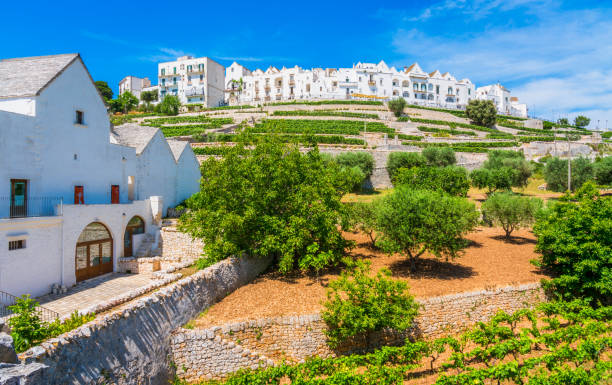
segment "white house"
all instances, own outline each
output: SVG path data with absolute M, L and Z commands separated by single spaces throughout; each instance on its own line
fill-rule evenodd
M 147 78 L 140 78 L 132 76 L 127 76 L 121 80 L 119 84 L 119 93 L 120 95 L 124 93 L 129 91 L 139 99 L 142 91 L 151 86 L 151 81 Z
M 225 69 L 222 65 L 207 57 L 195 58 L 189 56 L 178 57 L 177 61 L 158 63 L 158 84 L 160 91 L 160 99 L 162 99 L 167 95 L 173 95 L 178 96 L 182 104 L 201 104 L 206 107 L 215 107 L 224 104 L 224 91 Z
M 528 117 L 527 105 L 520 103 L 517 97 L 512 97 L 510 90 L 499 83 L 476 88 L 476 95 L 477 99 L 493 101 L 499 113 L 502 114 L 524 117 Z
M 463 108 L 470 100 L 475 98 L 475 88 L 469 79 L 458 80 L 448 73 L 441 74 L 438 70 L 426 74 L 417 63 L 399 70 L 382 61 L 377 64 L 371 63 L 358 63 L 350 68 L 315 68 L 307 70 L 297 67 L 277 69 L 276 67 L 270 67 L 265 71 L 258 69 L 252 72 L 245 72 L 240 64 L 234 63 L 229 68 L 232 72 L 226 71 L 226 93 L 233 97 L 237 95 L 236 99 L 228 98 L 229 103 L 262 103 L 275 101 L 299 99 L 372 99 L 387 100 L 402 97 L 410 103 L 451 108 Z M 229 87 L 235 84 L 239 77 L 244 82 L 240 90 Z
M 78 281 L 116 270 L 119 257 L 132 255 L 138 235 L 145 232 L 155 236 L 158 230 L 158 221 L 166 207 L 172 206 L 198 190 L 198 166 L 191 150 L 183 149 L 178 161 L 174 152 L 158 129 L 133 127 L 138 133 L 145 132 L 137 140 L 122 127 L 111 128 L 106 107 L 79 54 L 68 54 L 0 60 L 0 197 L 0 290 L 14 295 L 29 294 L 35 296 L 48 293 L 52 284 L 72 285 Z

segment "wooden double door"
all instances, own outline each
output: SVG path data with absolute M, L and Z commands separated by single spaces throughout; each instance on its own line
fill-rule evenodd
M 103 224 L 95 222 L 87 226 L 77 241 L 75 259 L 75 270 L 77 283 L 78 282 L 113 271 L 113 240 L 111 234 Z

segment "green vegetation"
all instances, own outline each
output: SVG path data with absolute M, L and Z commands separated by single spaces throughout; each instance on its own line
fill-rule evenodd
M 471 131 L 467 131 L 450 129 L 443 129 L 424 126 L 418 126 L 418 130 L 423 132 L 440 133 L 446 133 L 450 135 L 460 135 L 477 136 L 476 132 Z
M 353 262 L 348 259 L 349 265 L 349 271 L 343 271 L 339 278 L 330 282 L 327 297 L 321 317 L 328 327 L 325 331 L 330 347 L 335 348 L 348 340 L 363 337 L 366 347 L 371 345 L 371 333 L 388 328 L 399 331 L 405 330 L 412 326 L 413 321 L 418 311 L 418 305 L 414 299 L 409 293 L 407 282 L 391 279 L 391 272 L 387 269 L 380 269 L 373 278 L 370 273 L 370 262 Z
M 407 108 L 419 109 L 435 111 L 448 113 L 456 116 L 464 118 L 467 117 L 465 111 L 461 110 L 457 110 L 438 108 L 421 106 L 417 105 L 408 105 Z
M 589 125 L 590 123 L 590 118 L 587 117 L 582 115 L 577 115 L 574 120 L 574 124 L 576 127 L 583 128 Z
M 524 155 L 520 152 L 512 151 L 496 150 L 489 153 L 487 161 L 483 164 L 482 168 L 472 171 L 470 177 L 473 186 L 480 188 L 487 188 L 489 194 L 499 190 L 509 190 L 513 187 L 525 187 L 532 172 L 531 164 L 525 160 Z
M 371 105 L 382 106 L 383 102 L 379 101 L 361 100 L 323 100 L 319 101 L 304 101 L 282 102 L 277 102 L 264 104 L 267 106 L 272 106 L 295 105 Z
M 375 199 L 370 202 L 358 202 L 348 205 L 348 227 L 368 235 L 372 248 L 376 248 L 376 230 L 377 226 L 376 222 L 378 209 L 380 203 L 380 199 Z
M 420 141 L 424 138 L 422 136 L 412 135 L 400 134 L 396 134 L 399 140 Z
M 471 129 L 484 132 L 495 133 L 499 132 L 498 130 L 491 128 L 480 126 L 474 124 L 470 124 L 457 122 L 452 122 L 441 120 L 423 119 L 411 117 L 402 117 L 397 119 L 400 121 L 409 121 L 417 123 L 448 126 L 452 129 L 454 129 L 457 127 Z
M 249 129 L 250 132 L 261 133 L 273 133 L 324 134 L 358 135 L 365 130 L 372 132 L 381 132 L 390 134 L 394 134 L 395 130 L 380 122 L 368 122 L 349 120 L 316 120 L 294 119 L 268 119 L 256 124 L 254 128 Z
M 401 98 L 397 98 L 397 99 L 390 100 L 388 103 L 388 107 L 391 112 L 397 117 L 401 117 L 405 108 L 407 104 L 405 99 Z
M 206 146 L 202 147 L 195 147 L 193 148 L 193 152 L 197 155 L 206 155 L 223 156 L 230 152 L 232 147 L 233 146 Z
M 511 134 L 502 132 L 497 132 L 499 133 L 490 133 L 486 135 L 486 138 L 489 139 L 504 139 L 515 140 L 515 136 Z
M 455 143 L 435 142 L 412 142 L 406 141 L 401 144 L 411 146 L 415 146 L 423 148 L 432 147 L 448 147 L 457 152 L 489 152 L 489 148 L 499 148 L 516 147 L 520 145 L 516 142 L 464 142 Z
M 389 253 L 402 253 L 408 257 L 411 271 L 416 271 L 416 262 L 423 253 L 428 251 L 437 257 L 456 258 L 467 245 L 463 236 L 476 227 L 479 214 L 475 208 L 474 204 L 463 198 L 454 197 L 437 191 L 419 190 L 413 190 L 405 186 L 400 186 L 392 193 L 384 197 L 380 206 L 377 222 L 380 233 L 377 243 L 383 250 Z
M 426 160 L 427 165 L 437 167 L 441 167 L 454 165 L 456 162 L 455 152 L 451 148 L 447 147 L 428 147 L 423 150 L 421 154 Z
M 178 115 L 181 103 L 177 96 L 171 95 L 166 95 L 160 103 L 155 106 L 155 111 L 167 115 Z
M 405 168 L 409 169 L 413 167 L 420 167 L 426 165 L 426 160 L 420 153 L 414 152 L 391 152 L 388 158 L 386 167 L 390 177 L 390 178 L 393 183 L 398 172 L 401 168 Z
M 15 314 L 7 320 L 10 327 L 15 349 L 19 353 L 25 351 L 31 347 L 39 344 L 45 340 L 59 335 L 74 329 L 96 318 L 93 314 L 82 315 L 75 311 L 70 318 L 62 322 L 59 319 L 49 323 L 41 321 L 40 315 L 36 308 L 39 304 L 36 300 L 30 298 L 28 294 L 16 299 L 16 304 L 7 307 Z
M 568 160 L 554 157 L 547 160 L 543 173 L 549 190 L 560 192 L 567 191 L 568 187 Z M 594 179 L 594 170 L 593 165 L 588 159 L 580 157 L 571 161 L 571 189 L 574 191 L 582 186 L 586 182 Z
M 355 184 L 336 162 L 326 161 L 316 148 L 305 154 L 301 153 L 298 146 L 283 144 L 269 137 L 257 143 L 253 150 L 245 151 L 245 143 L 238 141 L 237 145 L 226 150 L 223 159 L 209 158 L 202 164 L 201 191 L 187 200 L 187 213 L 182 216 L 179 225 L 181 230 L 204 241 L 205 266 L 230 256 L 273 257 L 280 272 L 285 273 L 298 269 L 318 271 L 339 262 L 347 245 L 337 226 L 343 206 L 339 199 Z
M 128 91 L 126 91 L 115 99 L 109 100 L 108 99 L 108 103 L 112 112 L 115 113 L 120 112 L 126 114 L 130 111 L 134 110 L 138 106 L 139 102 L 138 98 Z
M 231 123 L 232 118 L 219 118 L 217 119 L 211 119 L 210 123 L 200 124 L 185 125 L 169 126 L 165 126 L 161 128 L 162 131 L 166 137 L 182 136 L 197 135 L 211 129 L 221 128 L 223 124 Z
M 593 166 L 594 170 L 594 174 L 596 182 L 601 185 L 605 185 L 609 186 L 612 185 L 612 155 L 601 159 L 597 159 Z
M 150 119 L 145 119 L 143 124 L 148 126 L 161 127 L 165 125 L 168 125 L 184 123 L 202 123 L 217 122 L 223 124 L 229 124 L 234 122 L 232 118 L 212 118 L 205 115 L 196 115 L 194 116 L 183 116 L 169 117 Z
M 106 81 L 95 81 L 94 83 L 96 87 L 102 96 L 105 102 L 108 103 L 113 97 L 113 92 Z
M 492 195 L 483 203 L 482 208 L 483 215 L 486 220 L 491 221 L 494 225 L 501 226 L 505 232 L 506 239 L 510 239 L 512 232 L 517 229 L 528 226 L 534 223 L 536 215 L 542 207 L 542 200 L 535 198 L 529 198 L 514 194 L 511 192 L 500 192 Z
M 358 118 L 379 119 L 379 114 L 363 113 L 354 112 L 338 111 L 333 111 L 321 110 L 313 111 L 297 110 L 292 111 L 274 111 L 273 115 L 276 116 L 333 116 L 354 118 Z
M 366 152 L 347 152 L 339 154 L 335 157 L 335 161 L 342 167 L 359 167 L 362 172 L 368 177 L 372 174 L 374 166 L 374 161 L 373 157 L 370 153 Z
M 538 238 L 536 250 L 543 254 L 537 264 L 554 272 L 555 277 L 545 283 L 545 287 L 553 290 L 564 300 L 583 298 L 593 305 L 610 305 L 612 301 L 612 285 L 610 284 L 612 268 L 612 228 L 609 221 L 612 216 L 612 197 L 601 197 L 594 185 L 589 181 L 574 195 L 566 195 L 561 201 L 553 202 L 539 218 L 534 226 L 534 232 Z
M 471 99 L 466 107 L 466 116 L 475 124 L 479 126 L 489 127 L 493 127 L 496 121 L 497 110 L 493 102 L 489 100 L 485 100 Z
M 447 166 L 445 167 L 424 167 L 402 168 L 399 169 L 394 179 L 394 186 L 405 186 L 419 189 L 434 190 L 444 192 L 450 195 L 457 196 L 466 197 L 470 184 L 466 168 L 455 166 Z

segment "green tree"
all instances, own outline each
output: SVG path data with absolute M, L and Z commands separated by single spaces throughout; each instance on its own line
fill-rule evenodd
M 163 99 L 156 107 L 157 111 L 163 114 L 170 115 L 178 115 L 181 103 L 177 96 L 171 95 L 166 95 Z
M 492 221 L 493 224 L 500 226 L 504 229 L 505 233 L 506 239 L 510 239 L 512 232 L 517 229 L 528 226 L 534 223 L 536 214 L 542 207 L 542 200 L 535 198 L 529 198 L 514 194 L 510 192 L 500 192 L 492 195 L 483 203 L 481 209 L 485 218 Z
M 370 275 L 370 262 L 357 262 L 350 266 L 350 271 L 344 271 L 339 278 L 330 282 L 324 309 L 321 315 L 328 327 L 325 333 L 328 338 L 328 343 L 332 348 L 336 348 L 343 342 L 354 337 L 363 336 L 369 351 L 371 333 L 388 328 L 398 331 L 403 331 L 411 327 L 414 319 L 418 313 L 418 304 L 409 293 L 407 283 L 403 281 L 390 279 L 391 273 L 388 269 L 381 269 L 374 278 Z
M 577 127 L 582 128 L 588 126 L 590 123 L 590 118 L 587 117 L 582 115 L 579 115 L 575 117 L 574 121 L 574 125 Z
M 595 162 L 593 166 L 594 170 L 595 179 L 597 183 L 601 185 L 605 185 L 609 186 L 612 185 L 612 156 L 608 156 Z
M 335 161 L 341 166 L 346 167 L 359 167 L 366 177 L 371 176 L 374 166 L 374 161 L 373 157 L 369 152 L 347 152 L 339 154 L 335 157 Z
M 466 107 L 466 115 L 474 124 L 486 127 L 492 127 L 496 123 L 496 119 L 497 111 L 495 106 L 493 102 L 489 100 L 485 100 L 471 99 Z
M 392 182 L 393 182 L 398 170 L 401 168 L 408 168 L 425 166 L 427 162 L 425 158 L 420 154 L 416 152 L 393 152 L 389 154 L 386 167 Z
M 544 175 L 548 189 L 553 191 L 562 192 L 567 190 L 568 160 L 555 157 L 547 160 L 544 170 Z M 572 191 L 574 191 L 582 186 L 586 182 L 594 179 L 594 169 L 593 165 L 588 159 L 580 157 L 571 161 L 571 185 Z
M 372 247 L 376 247 L 377 216 L 378 210 L 381 201 L 380 199 L 376 199 L 371 202 L 356 202 L 349 207 L 351 219 L 351 223 L 354 229 L 363 233 L 369 237 Z
M 258 257 L 273 256 L 281 273 L 287 273 L 295 269 L 316 271 L 339 262 L 347 245 L 338 227 L 339 219 L 343 209 L 340 199 L 347 191 L 347 184 L 337 163 L 325 161 L 316 148 L 303 155 L 296 144 L 283 144 L 271 136 L 258 141 L 254 149 L 247 151 L 248 139 L 238 138 L 239 144 L 229 147 L 223 159 L 209 158 L 202 165 L 201 191 L 187 200 L 188 212 L 182 216 L 179 224 L 182 231 L 204 241 L 206 257 L 202 265 L 207 265 L 231 256 L 248 255 Z
M 455 153 L 453 149 L 449 147 L 428 147 L 423 149 L 422 155 L 426 160 L 428 165 L 441 167 L 444 166 L 450 166 L 456 164 L 456 158 Z
M 510 190 L 515 179 L 515 175 L 514 170 L 508 167 L 504 167 L 500 168 L 494 169 L 481 168 L 472 171 L 470 175 L 471 184 L 475 187 L 483 189 L 487 188 L 487 195 L 500 190 Z
M 533 169 L 529 162 L 525 158 L 522 152 L 507 150 L 494 150 L 489 152 L 487 161 L 483 165 L 484 168 L 492 170 L 506 167 L 513 170 L 514 176 L 512 183 L 512 187 L 525 187 L 528 183 L 528 181 L 532 174 Z
M 554 271 L 555 277 L 545 283 L 545 287 L 554 290 L 564 299 L 583 298 L 595 305 L 601 304 L 608 305 L 612 304 L 612 227 L 610 219 L 612 215 L 612 198 L 600 196 L 594 184 L 588 182 L 573 196 L 567 196 L 562 201 L 555 202 L 539 217 L 534 226 L 534 232 L 538 238 L 536 249 L 541 255 L 538 265 Z
M 466 168 L 455 166 L 448 166 L 446 167 L 416 167 L 409 169 L 405 168 L 399 169 L 396 175 L 394 183 L 395 186 L 406 185 L 416 189 L 435 190 L 442 191 L 451 195 L 466 197 L 470 184 Z
M 111 88 L 108 85 L 106 81 L 94 81 L 95 85 L 98 90 L 103 97 L 104 101 L 108 103 L 113 97 L 113 92 Z
M 142 91 L 140 97 L 143 102 L 147 103 L 151 103 L 158 100 L 158 91 L 156 90 L 152 90 L 150 91 Z
M 405 254 L 409 258 L 411 270 L 416 270 L 416 261 L 427 250 L 437 257 L 454 258 L 468 245 L 463 236 L 476 227 L 479 215 L 473 203 L 464 198 L 454 197 L 437 191 L 421 190 L 413 190 L 405 186 L 400 186 L 393 193 L 384 197 L 379 212 L 377 221 L 380 233 L 377 243 L 382 249 L 389 253 L 399 252 Z
M 559 119 L 558 120 L 558 124 L 561 125 L 569 125 L 569 122 L 567 118 L 561 118 Z
M 127 91 L 123 93 L 122 93 L 117 99 L 121 107 L 121 109 L 124 114 L 129 112 L 137 107 L 139 102 L 138 98 L 128 91 Z
M 405 108 L 407 104 L 406 100 L 400 97 L 401 98 L 394 99 L 389 101 L 388 103 L 388 107 L 391 112 L 397 117 L 398 117 L 402 116 L 404 108 Z

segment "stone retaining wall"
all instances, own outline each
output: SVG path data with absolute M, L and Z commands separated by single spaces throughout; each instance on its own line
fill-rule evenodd
M 204 244 L 201 240 L 192 238 L 191 236 L 185 233 L 178 231 L 176 227 L 172 226 L 165 226 L 160 229 L 159 248 L 161 251 L 161 257 L 166 258 L 173 258 L 185 261 L 189 259 L 192 261 L 201 257 L 203 252 Z
M 231 258 L 194 274 L 156 292 L 130 303 L 119 309 L 98 317 L 93 321 L 33 348 L 19 355 L 22 365 L 10 368 L 11 374 L 0 368 L 0 385 L 10 384 L 33 385 L 41 382 L 26 379 L 34 366 L 48 385 L 63 384 L 91 384 L 108 383 L 124 385 L 131 384 L 167 384 L 174 371 L 169 362 L 171 333 L 205 309 L 237 288 L 249 282 L 269 265 L 270 259 L 241 259 Z
M 328 349 L 324 332 L 326 326 L 318 314 L 281 317 L 234 323 L 202 330 L 191 330 L 179 329 L 171 339 L 173 361 L 176 363 L 178 376 L 189 381 L 223 377 L 230 373 L 242 368 L 271 365 L 282 360 L 301 361 L 310 356 L 328 357 L 352 352 L 363 351 L 366 346 L 365 340 L 357 339 L 347 343 L 335 350 Z M 487 321 L 500 309 L 509 312 L 534 305 L 547 299 L 538 283 L 522 285 L 517 287 L 511 286 L 490 291 L 484 290 L 450 295 L 419 300 L 421 308 L 413 328 L 403 333 L 388 330 L 373 334 L 370 341 L 370 346 L 393 345 L 401 344 L 408 337 L 436 338 L 451 333 L 457 333 L 480 321 Z

